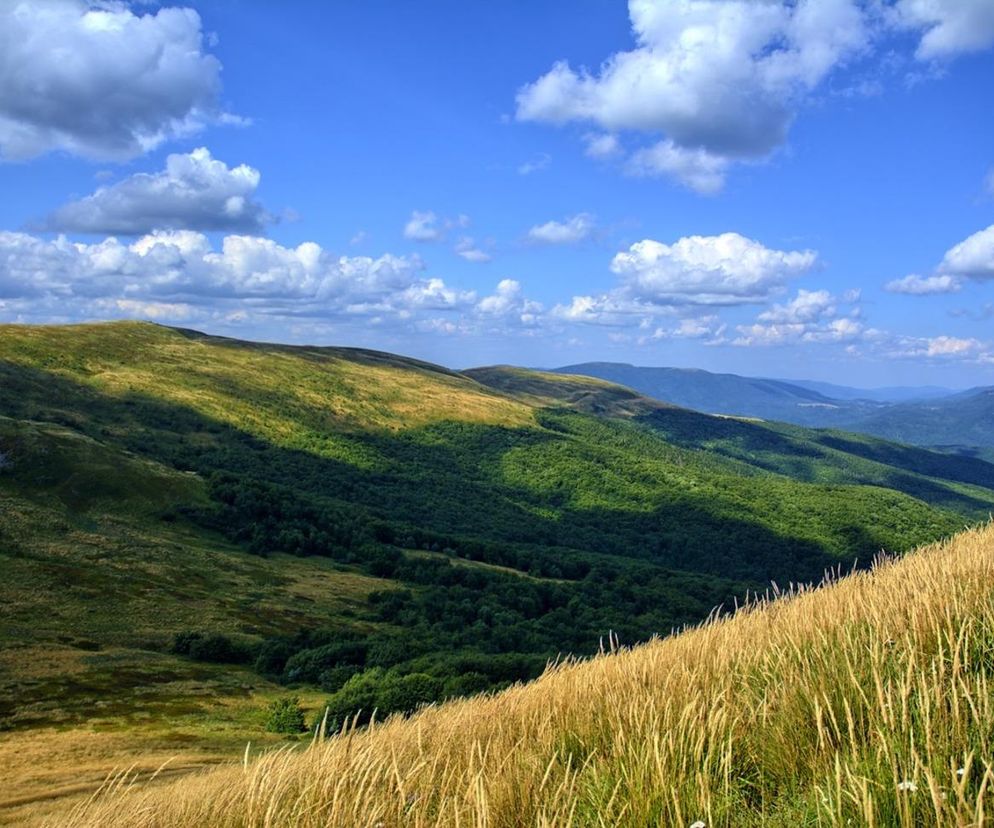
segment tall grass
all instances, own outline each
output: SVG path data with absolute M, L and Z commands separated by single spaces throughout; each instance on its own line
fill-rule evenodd
M 499 828 L 514 826 L 789 826 L 979 826 L 992 822 L 994 711 L 994 526 L 986 526 L 820 588 L 757 601 L 731 618 L 715 619 L 686 633 L 580 663 L 561 663 L 537 681 L 493 696 L 455 702 L 314 743 L 309 749 L 276 751 L 169 784 L 129 785 L 126 778 L 69 815 L 73 826 L 464 826 Z

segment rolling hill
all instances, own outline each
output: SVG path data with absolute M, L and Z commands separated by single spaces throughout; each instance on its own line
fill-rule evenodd
M 415 360 L 371 351 L 247 343 L 142 322 L 57 327 L 0 326 L 0 596 L 5 622 L 0 633 L 0 776 L 0 788 L 27 792 L 1 812 L 52 792 L 57 756 L 75 755 L 95 779 L 142 743 L 153 759 L 181 749 L 191 765 L 217 761 L 237 744 L 279 741 L 263 732 L 265 704 L 291 687 L 310 714 L 328 707 L 332 721 L 389 712 L 535 678 L 559 653 L 595 654 L 609 632 L 626 645 L 693 623 L 770 585 L 819 580 L 827 569 L 867 563 L 882 547 L 898 553 L 958 531 L 994 510 L 994 466 L 973 458 L 944 455 L 855 435 L 706 415 L 662 403 L 610 382 L 503 367 L 456 372 Z

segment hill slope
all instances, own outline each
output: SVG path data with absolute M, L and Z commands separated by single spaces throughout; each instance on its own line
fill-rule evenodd
M 611 383 L 504 368 L 459 373 L 392 355 L 338 348 L 299 348 L 238 342 L 141 323 L 44 328 L 0 327 L 0 605 L 0 722 L 12 735 L 0 737 L 0 778 L 19 760 L 44 793 L 48 759 L 23 749 L 40 726 L 96 728 L 119 739 L 102 760 L 115 765 L 138 737 L 214 758 L 241 739 L 260 743 L 264 704 L 289 685 L 312 711 L 327 704 L 339 720 L 363 710 L 398 710 L 535 677 L 557 653 L 593 654 L 609 630 L 629 644 L 692 622 L 770 583 L 819 579 L 824 570 L 949 535 L 994 509 L 994 465 L 847 435 L 713 417 L 661 404 Z M 79 730 L 68 730 L 62 744 L 74 744 Z
M 281 752 L 159 788 L 140 787 L 98 800 L 74 813 L 71 823 L 82 826 L 239 826 L 258 822 L 295 826 L 358 825 L 624 826 L 683 825 L 731 826 L 984 824 L 993 799 L 990 733 L 994 671 L 988 654 L 994 631 L 990 587 L 994 573 L 994 529 L 987 527 L 822 589 L 770 603 L 666 640 L 552 670 L 538 681 L 491 697 L 447 704 L 358 733 L 340 735 L 302 752 Z

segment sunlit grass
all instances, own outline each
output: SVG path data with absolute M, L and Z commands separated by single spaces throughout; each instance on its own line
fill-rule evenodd
M 528 425 L 534 422 L 532 409 L 454 372 L 393 355 L 343 348 L 309 348 L 256 344 L 183 333 L 145 323 L 120 322 L 95 325 L 51 326 L 0 326 L 4 357 L 16 363 L 34 366 L 113 395 L 142 394 L 185 407 L 211 419 L 260 436 L 282 446 L 295 446 L 335 432 L 410 429 L 442 420 L 499 425 Z M 370 466 L 376 458 L 355 458 L 351 444 L 339 457 Z M 325 454 L 336 456 L 336 443 L 324 440 Z
M 249 761 L 170 783 L 128 786 L 126 779 L 72 814 L 70 824 L 82 826 L 491 826 L 708 826 L 983 825 L 992 806 L 994 715 L 994 528 L 986 526 L 822 588 L 755 604 L 730 619 L 717 620 L 677 636 L 581 663 L 563 663 L 535 682 L 493 696 L 451 703 L 298 749 L 249 756 Z

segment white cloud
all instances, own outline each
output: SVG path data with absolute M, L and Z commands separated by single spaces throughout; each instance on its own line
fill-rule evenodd
M 924 295 L 942 294 L 958 292 L 961 288 L 961 283 L 959 279 L 950 275 L 935 275 L 926 277 L 916 274 L 911 274 L 904 277 L 890 281 L 884 286 L 887 292 L 919 296 Z
M 608 133 L 586 133 L 584 137 L 585 148 L 584 152 L 588 157 L 600 159 L 609 158 L 618 155 L 622 150 L 620 142 L 616 135 Z
M 831 343 L 850 342 L 863 338 L 866 332 L 865 325 L 859 320 L 860 310 L 857 305 L 860 299 L 859 291 L 846 291 L 840 298 L 825 290 L 812 291 L 800 289 L 794 298 L 783 304 L 776 304 L 759 314 L 754 324 L 737 326 L 738 336 L 732 344 L 746 347 L 806 343 Z M 843 304 L 849 305 L 848 311 L 840 309 Z
M 716 314 L 692 318 L 682 319 L 675 328 L 657 327 L 650 335 L 638 337 L 637 343 L 641 345 L 662 340 L 679 339 L 687 339 L 704 340 L 704 345 L 719 345 L 725 342 L 724 334 L 727 327 Z
M 488 253 L 478 247 L 475 243 L 473 238 L 466 236 L 460 239 L 454 249 L 457 255 L 468 261 L 476 263 L 485 263 L 492 260 L 492 256 Z
M 90 308 L 102 314 L 113 316 L 123 315 L 133 318 L 140 318 L 149 320 L 184 321 L 202 317 L 202 311 L 186 303 L 170 303 L 124 299 L 98 299 L 91 304 Z
M 994 279 L 994 224 L 975 233 L 946 252 L 938 270 L 941 274 L 976 280 L 985 280 Z
M 431 278 L 426 281 L 419 281 L 405 289 L 399 294 L 400 301 L 399 306 L 406 310 L 425 308 L 440 310 L 462 307 L 471 305 L 476 299 L 475 293 L 471 291 L 460 291 L 446 286 L 443 280 L 438 278 Z
M 529 229 L 527 236 L 529 240 L 536 243 L 554 245 L 575 244 L 589 237 L 596 227 L 592 215 L 585 213 L 580 213 L 562 222 L 549 221 L 541 225 L 536 225 Z
M 666 175 L 676 180 L 683 185 L 704 195 L 716 194 L 724 187 L 726 170 L 730 163 L 726 157 L 715 155 L 701 148 L 685 149 L 666 139 L 652 146 L 638 150 L 629 159 L 627 170 L 634 175 Z
M 253 197 L 260 180 L 259 171 L 244 164 L 233 168 L 213 158 L 207 148 L 199 148 L 188 154 L 168 155 L 165 171 L 151 174 L 137 173 L 114 185 L 99 188 L 94 194 L 65 205 L 50 215 L 45 223 L 46 229 L 84 233 L 140 235 L 156 229 L 187 229 L 213 231 L 257 232 L 272 219 Z
M 745 347 L 822 342 L 848 342 L 858 339 L 863 335 L 865 328 L 858 320 L 843 317 L 834 319 L 823 325 L 794 322 L 757 323 L 750 325 L 737 326 L 738 336 L 731 344 Z
M 926 352 L 928 356 L 954 356 L 975 353 L 983 347 L 982 343 L 973 338 L 965 339 L 946 336 L 940 336 L 927 340 L 927 347 Z
M 765 322 L 784 323 L 807 323 L 819 320 L 826 317 L 836 315 L 836 299 L 826 290 L 811 291 L 800 289 L 794 299 L 785 304 L 774 305 L 771 309 L 760 314 L 758 319 Z
M 686 236 L 669 245 L 650 239 L 644 240 L 615 255 L 610 268 L 618 276 L 619 284 L 611 290 L 598 295 L 576 295 L 567 303 L 555 304 L 549 316 L 564 322 L 603 326 L 652 328 L 659 316 L 674 316 L 679 309 L 694 305 L 727 306 L 764 302 L 783 288 L 787 281 L 811 270 L 817 262 L 817 254 L 812 251 L 783 251 L 770 249 L 735 232 L 717 236 Z M 704 316 L 683 323 L 677 328 L 658 328 L 659 337 L 690 337 L 695 325 L 707 324 L 715 341 L 721 336 L 714 316 Z M 794 303 L 809 301 L 803 297 Z
M 139 155 L 176 136 L 190 135 L 209 123 L 236 120 L 218 108 L 221 64 L 215 57 L 205 52 L 200 17 L 190 8 L 163 8 L 137 15 L 125 3 L 84 0 L 6 0 L 0 6 L 0 158 L 8 160 L 26 159 L 57 149 L 93 159 L 125 160 Z
M 912 337 L 897 335 L 883 338 L 879 345 L 881 351 L 887 358 L 907 359 L 960 360 L 983 362 L 991 361 L 990 344 L 974 338 L 962 338 L 945 335 L 933 337 Z
M 741 0 L 629 0 L 629 10 L 636 48 L 611 55 L 595 73 L 558 62 L 549 72 L 517 92 L 517 119 L 562 124 L 575 121 L 590 122 L 611 133 L 624 130 L 663 134 L 654 169 L 678 175 L 691 162 L 678 152 L 700 153 L 696 166 L 711 158 L 729 160 L 764 157 L 783 143 L 798 102 L 838 66 L 867 47 L 870 35 L 865 16 L 856 0 L 804 0 L 794 3 Z M 652 169 L 650 155 L 641 157 L 636 167 Z M 713 179 L 705 191 L 716 189 Z
M 890 10 L 893 22 L 902 27 L 923 31 L 916 55 L 919 59 L 926 60 L 949 58 L 964 53 L 980 51 L 994 44 L 994 4 L 987 0 L 898 0 Z
M 425 242 L 439 242 L 444 240 L 448 232 L 455 228 L 465 228 L 469 226 L 470 218 L 462 213 L 454 218 L 441 218 L 432 211 L 421 211 L 415 210 L 404 227 L 403 232 L 404 237 L 410 240 Z
M 994 41 L 994 4 L 989 0 L 628 0 L 634 46 L 611 55 L 597 69 L 575 68 L 565 61 L 556 62 L 543 76 L 517 90 L 516 119 L 561 125 L 573 122 L 591 123 L 611 136 L 621 132 L 650 137 L 648 143 L 634 151 L 624 168 L 630 173 L 665 175 L 703 194 L 718 192 L 732 163 L 765 158 L 784 144 L 796 113 L 836 70 L 876 54 L 878 66 L 906 49 L 906 31 L 920 36 L 915 57 L 924 62 L 988 48 Z M 868 71 L 868 77 L 846 77 L 842 95 L 879 95 L 880 80 Z M 589 156 L 603 157 L 594 142 L 585 135 Z
M 511 279 L 504 279 L 499 282 L 494 293 L 481 299 L 476 306 L 476 311 L 481 317 L 498 318 L 515 322 L 525 326 L 533 326 L 541 321 L 542 305 L 524 297 L 521 285 L 518 281 Z
M 24 233 L 0 233 L 0 299 L 32 298 L 41 308 L 49 299 L 68 309 L 101 308 L 150 316 L 154 314 L 141 308 L 164 308 L 155 318 L 189 307 L 227 313 L 250 310 L 255 314 L 336 318 L 374 315 L 405 319 L 420 310 L 470 310 L 476 301 L 475 293 L 449 287 L 439 278 L 423 278 L 424 265 L 419 258 L 385 254 L 377 258 L 336 256 L 310 241 L 291 248 L 261 237 L 228 235 L 217 251 L 206 236 L 192 231 L 159 231 L 126 245 L 111 237 L 94 244 L 73 243 L 61 236 L 49 242 Z
M 568 304 L 561 303 L 554 306 L 551 312 L 552 317 L 564 322 L 611 327 L 631 327 L 636 325 L 647 326 L 657 315 L 672 315 L 672 308 L 656 306 L 630 297 L 624 290 L 619 289 L 603 294 L 574 296 Z
M 438 225 L 438 218 L 434 212 L 428 211 L 423 212 L 415 210 L 404 227 L 403 234 L 406 239 L 425 242 L 442 240 L 444 234 Z
M 649 239 L 633 244 L 628 251 L 617 253 L 610 267 L 619 277 L 626 292 L 636 298 L 654 304 L 697 304 L 730 305 L 764 301 L 789 280 L 811 270 L 818 259 L 814 251 L 784 251 L 772 249 L 736 233 L 727 233 L 716 236 L 686 236 L 669 245 Z

